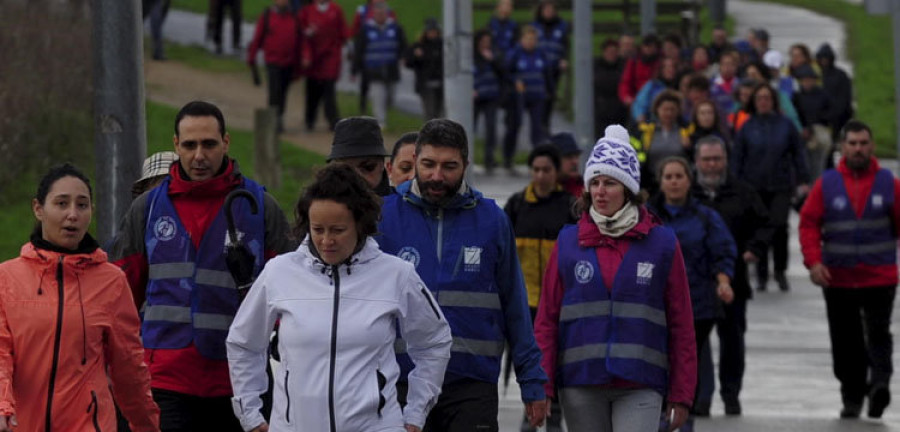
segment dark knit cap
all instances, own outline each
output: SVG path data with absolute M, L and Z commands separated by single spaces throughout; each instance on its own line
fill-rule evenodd
M 381 128 L 375 118 L 359 116 L 342 119 L 335 125 L 333 142 L 330 154 L 326 160 L 330 162 L 335 159 L 341 159 L 357 157 L 379 156 L 384 157 L 389 155 L 384 146 Z

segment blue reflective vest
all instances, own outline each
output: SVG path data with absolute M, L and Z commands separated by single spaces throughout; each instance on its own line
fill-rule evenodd
M 506 53 L 513 49 L 517 43 L 516 38 L 518 30 L 518 24 L 512 19 L 501 20 L 492 15 L 488 24 L 488 28 L 492 37 L 495 52 Z
M 477 101 L 492 101 L 498 99 L 500 95 L 500 81 L 494 68 L 491 62 L 485 61 L 476 61 L 474 72 L 474 89 L 477 93 Z
M 397 256 L 415 265 L 417 272 L 440 306 L 451 328 L 453 343 L 447 373 L 488 382 L 498 382 L 501 358 L 505 345 L 505 322 L 500 295 L 495 279 L 495 268 L 498 262 L 498 237 L 509 230 L 499 229 L 499 217 L 507 217 L 490 199 L 479 198 L 472 207 L 427 210 L 406 202 L 402 193 L 395 193 L 385 198 L 379 230 L 383 235 L 375 237 L 383 252 Z M 403 352 L 403 346 L 397 346 L 402 377 L 406 376 L 411 365 Z M 400 189 L 409 186 L 407 181 Z
M 823 220 L 823 262 L 828 267 L 853 267 L 861 263 L 871 265 L 896 265 L 897 238 L 892 225 L 892 211 L 894 204 L 894 189 L 892 172 L 881 168 L 877 173 L 862 216 L 858 219 L 846 190 L 843 178 L 837 170 L 829 170 L 822 174 L 822 186 L 825 209 Z
M 163 184 L 151 191 L 148 200 L 144 238 L 149 268 L 149 276 L 143 313 L 142 334 L 144 347 L 150 349 L 178 349 L 188 347 L 192 341 L 204 358 L 226 360 L 225 339 L 240 302 L 234 281 L 226 266 L 224 256 L 226 247 L 229 243 L 224 205 L 220 210 L 200 241 L 199 249 L 195 248 L 168 195 L 170 181 L 166 180 Z M 263 266 L 265 230 L 263 208 L 264 188 L 250 179 L 242 179 L 242 187 L 253 194 L 259 204 L 259 214 L 251 215 L 248 201 L 241 199 L 235 200 L 232 206 L 239 239 L 255 255 L 254 276 L 258 275 Z
M 396 23 L 392 22 L 386 24 L 383 28 L 370 24 L 366 24 L 362 29 L 367 39 L 366 50 L 364 54 L 364 68 L 370 70 L 395 65 L 399 61 L 398 52 L 399 49 L 398 28 Z
M 675 250 L 676 238 L 670 229 L 660 226 L 654 227 L 645 238 L 631 243 L 615 276 L 612 291 L 608 290 L 600 271 L 595 249 L 578 246 L 577 226 L 571 225 L 562 229 L 558 239 L 558 267 L 565 289 L 559 321 L 559 369 L 557 373 L 560 387 L 608 384 L 615 377 L 644 385 L 663 394 L 667 392 L 668 374 L 668 337 L 665 302 L 666 284 Z
M 564 20 L 560 19 L 556 24 L 548 29 L 545 25 L 539 22 L 533 22 L 532 25 L 537 30 L 538 36 L 538 49 L 544 53 L 551 68 L 557 68 L 558 62 L 565 57 L 565 40 L 568 29 L 568 25 Z
M 517 46 L 509 58 L 509 68 L 512 72 L 515 80 L 519 80 L 523 82 L 525 89 L 524 97 L 526 101 L 542 100 L 546 98 L 547 92 L 546 72 L 548 63 L 543 53 L 538 49 L 528 52 Z

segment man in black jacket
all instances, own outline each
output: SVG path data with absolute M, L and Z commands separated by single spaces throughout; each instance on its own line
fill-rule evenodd
M 847 122 L 853 117 L 852 97 L 852 83 L 846 72 L 835 66 L 835 54 L 831 46 L 825 42 L 816 53 L 816 60 L 822 71 L 822 85 L 824 90 L 831 98 L 827 118 L 832 129 L 832 140 L 835 146 L 840 142 L 839 132 Z M 832 168 L 834 162 L 832 157 L 826 158 L 827 168 Z M 833 146 L 829 152 L 829 156 L 833 154 L 835 150 Z
M 694 157 L 697 173 L 692 193 L 701 203 L 714 209 L 719 213 L 733 235 L 741 259 L 736 260 L 735 273 L 731 283 L 735 293 L 734 301 L 724 306 L 724 316 L 717 320 L 716 327 L 720 342 L 720 391 L 727 415 L 741 415 L 739 393 L 741 389 L 745 358 L 744 337 L 746 330 L 746 311 L 747 301 L 752 295 L 747 272 L 747 262 L 754 262 L 765 253 L 773 233 L 768 226 L 767 210 L 762 200 L 750 185 L 729 174 L 725 142 L 715 136 L 708 136 L 700 139 L 696 144 Z M 714 382 L 703 382 L 704 375 L 713 376 L 710 368 L 705 375 L 703 369 L 704 362 L 712 369 L 712 361 L 703 362 L 701 358 L 700 387 L 714 388 Z M 701 411 L 707 407 L 696 407 Z

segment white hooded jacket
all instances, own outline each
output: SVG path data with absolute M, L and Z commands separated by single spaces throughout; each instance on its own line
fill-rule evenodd
M 266 367 L 268 342 L 275 322 L 280 319 L 278 350 L 281 356 L 281 366 L 276 370 L 273 408 L 270 424 L 270 431 L 338 432 L 379 431 L 405 431 L 404 423 L 421 427 L 439 395 L 452 343 L 450 328 L 436 303 L 411 264 L 381 251 L 370 237 L 363 248 L 342 265 L 329 266 L 311 253 L 308 236 L 298 249 L 270 260 L 252 287 L 234 319 L 226 342 L 231 380 L 234 392 L 233 408 L 244 429 L 249 430 L 263 423 L 260 395 L 267 389 Z M 399 370 L 394 351 L 397 325 L 408 346 L 408 352 L 416 366 L 409 376 L 408 404 L 402 413 L 397 401 L 396 386 Z

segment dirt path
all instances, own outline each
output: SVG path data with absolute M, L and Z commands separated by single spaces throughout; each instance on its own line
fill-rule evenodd
M 146 96 L 149 100 L 175 107 L 180 107 L 190 100 L 201 99 L 215 103 L 221 108 L 230 127 L 246 130 L 253 130 L 254 109 L 266 106 L 266 90 L 264 85 L 259 87 L 253 85 L 248 74 L 224 73 L 216 73 L 193 68 L 174 61 L 161 62 L 146 60 L 144 64 Z M 313 132 L 305 131 L 303 118 L 305 111 L 305 84 L 301 81 L 296 81 L 290 88 L 285 116 L 285 133 L 281 138 L 302 148 L 324 155 L 329 153 L 333 135 L 328 130 L 327 124 L 321 114 Z M 384 140 L 388 151 L 399 135 L 385 133 Z

